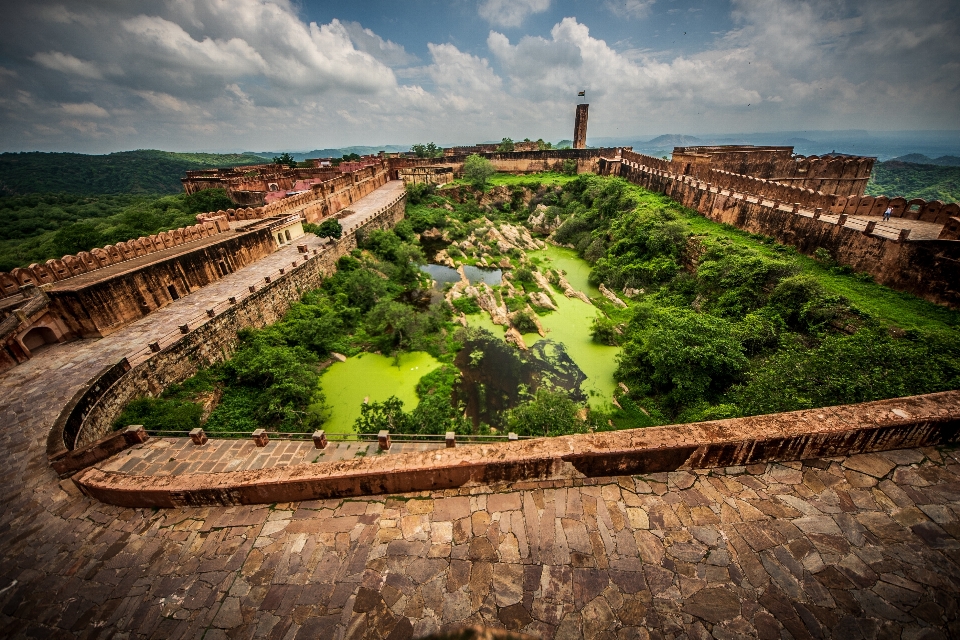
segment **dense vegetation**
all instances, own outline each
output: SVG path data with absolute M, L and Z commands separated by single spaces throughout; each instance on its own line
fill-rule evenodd
M 589 411 L 560 389 L 547 385 L 521 390 L 519 402 L 502 413 L 496 426 L 525 435 L 550 435 L 760 414 L 931 392 L 960 387 L 960 314 L 883 287 L 835 263 L 825 250 L 812 259 L 766 238 L 712 222 L 674 202 L 615 178 L 547 174 L 533 177 L 493 175 L 490 186 L 507 187 L 507 199 L 496 206 L 478 204 L 479 193 L 464 183 L 438 190 L 428 184 L 410 187 L 406 218 L 392 231 L 376 231 L 360 238 L 360 249 L 340 260 L 337 273 L 295 305 L 281 322 L 262 330 L 241 332 L 241 345 L 233 359 L 167 391 L 161 398 L 133 402 L 117 424 L 136 422 L 157 429 L 169 424 L 180 430 L 202 423 L 206 406 L 214 407 L 203 426 L 210 432 L 247 431 L 263 426 L 280 431 L 309 431 L 322 424 L 326 410 L 317 379 L 330 353 L 428 351 L 444 364 L 417 385 L 418 406 L 411 410 L 395 398 L 365 405 L 355 427 L 359 432 L 430 433 L 484 433 L 489 427 L 464 419 L 464 405 L 456 400 L 464 369 L 453 366 L 457 352 L 476 335 L 452 323 L 453 312 L 479 313 L 473 298 L 428 306 L 424 278 L 418 267 L 425 259 L 417 235 L 437 228 L 450 255 L 469 262 L 476 261 L 449 244 L 493 223 L 521 223 L 541 204 L 562 221 L 553 238 L 576 249 L 592 266 L 591 281 L 622 291 L 629 308 L 619 309 L 600 296 L 592 300 L 601 312 L 593 327 L 595 341 L 622 346 L 616 377 L 626 388 L 607 409 Z M 541 269 L 552 284 L 559 275 L 511 249 L 514 287 L 536 291 L 534 271 Z M 467 363 L 482 360 L 483 352 L 468 354 Z M 503 296 L 511 312 L 521 308 Z
M 130 239 L 196 223 L 195 214 L 234 207 L 223 189 L 201 191 L 191 195 L 184 194 L 163 196 L 112 195 L 87 196 L 64 194 L 37 194 L 0 198 L 0 271 L 8 271 L 14 268 Z
M 0 195 L 13 195 L 61 193 L 79 195 L 126 194 L 175 194 L 182 191 L 181 179 L 187 170 L 266 163 L 266 158 L 249 154 L 174 153 L 155 150 L 138 150 L 100 155 L 30 152 L 0 154 Z
M 359 239 L 361 248 L 338 260 L 338 271 L 319 288 L 304 295 L 278 323 L 259 330 L 245 329 L 239 334 L 240 344 L 230 361 L 202 372 L 182 385 L 171 387 L 158 399 L 143 399 L 129 405 L 117 425 L 136 422 L 152 429 L 176 428 L 182 430 L 200 425 L 204 402 L 213 396 L 219 399 L 203 426 L 209 433 L 249 431 L 262 427 L 284 432 L 309 432 L 324 422 L 325 401 L 317 386 L 322 364 L 334 352 L 353 354 L 366 350 L 389 354 L 420 349 L 450 363 L 457 348 L 448 311 L 439 305 L 423 308 L 423 286 L 429 286 L 418 266 L 425 260 L 419 247 L 408 240 L 413 238 L 408 224 L 401 222 L 395 231 L 375 231 Z M 398 409 L 397 402 L 388 401 L 385 407 L 374 403 L 365 415 L 373 430 L 385 421 L 398 423 L 394 430 L 442 433 L 453 428 L 463 431 L 462 421 L 450 399 L 457 370 L 448 366 L 425 377 L 417 388 L 422 401 L 410 417 Z
M 960 315 L 892 292 L 833 264 L 827 252 L 819 252 L 819 263 L 769 239 L 710 222 L 662 196 L 651 194 L 621 180 L 582 176 L 568 185 L 554 206 L 565 220 L 554 236 L 560 242 L 572 244 L 593 266 L 591 280 L 619 289 L 630 288 L 642 291 L 629 310 L 605 309 L 609 318 L 597 322 L 596 337 L 624 345 L 617 376 L 630 390 L 610 419 L 618 426 L 689 421 L 783 411 L 937 391 L 960 387 Z M 890 307 L 875 303 L 892 295 L 904 303 Z M 870 301 L 877 294 L 872 305 L 860 306 L 858 300 Z M 614 323 L 620 333 L 609 331 Z
M 900 196 L 908 199 L 919 198 L 927 200 L 940 200 L 947 203 L 960 201 L 960 166 L 952 166 L 895 161 L 876 163 L 866 190 L 867 195 L 883 195 L 891 197 Z

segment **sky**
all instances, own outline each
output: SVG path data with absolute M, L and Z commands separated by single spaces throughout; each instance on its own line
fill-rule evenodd
M 510 138 L 570 139 L 579 90 L 590 105 L 589 137 L 651 137 L 667 133 L 681 134 L 860 129 L 876 130 L 960 130 L 960 3 L 955 0 L 424 0 L 347 2 L 271 0 L 4 0 L 0 34 L 0 151 L 73 151 L 96 153 L 143 148 L 185 151 L 290 150 L 435 141 L 446 146 Z

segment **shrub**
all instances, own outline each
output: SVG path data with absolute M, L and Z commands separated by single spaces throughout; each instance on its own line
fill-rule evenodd
M 539 437 L 565 435 L 587 431 L 585 425 L 577 416 L 578 406 L 564 393 L 541 387 L 536 392 L 532 399 L 509 410 L 505 421 L 510 431 L 519 435 Z
M 475 153 L 467 158 L 464 164 L 464 178 L 476 188 L 481 189 L 485 186 L 489 178 L 496 172 L 491 162 Z
M 304 230 L 319 237 L 330 237 L 336 239 L 340 239 L 343 233 L 343 229 L 339 221 L 331 218 L 326 220 L 319 225 L 308 223 L 303 224 Z

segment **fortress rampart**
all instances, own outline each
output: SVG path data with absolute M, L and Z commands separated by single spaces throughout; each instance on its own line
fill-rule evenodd
M 863 196 L 876 158 L 853 156 L 801 156 L 793 154 L 793 147 L 713 146 L 696 147 L 675 147 L 669 169 L 674 173 L 704 178 L 705 172 L 722 171 L 752 177 L 770 182 L 816 191 L 824 194 L 846 196 Z
M 0 274 L 0 371 L 30 358 L 33 349 L 47 344 L 107 335 L 188 293 L 213 282 L 276 251 L 280 247 L 274 236 L 275 227 L 292 224 L 292 217 L 314 223 L 332 215 L 343 216 L 350 205 L 389 181 L 388 171 L 381 166 L 369 167 L 315 185 L 308 191 L 262 207 L 234 209 L 198 214 L 198 224 L 71 255 Z
M 158 352 L 146 345 L 139 357 L 131 357 L 119 365 L 104 371 L 95 380 L 103 379 L 103 384 L 91 383 L 65 408 L 48 441 L 48 456 L 55 462 L 77 447 L 84 447 L 108 435 L 116 419 L 131 400 L 148 395 L 157 395 L 170 385 L 181 382 L 194 374 L 201 368 L 227 359 L 237 346 L 237 331 L 249 327 L 260 328 L 276 322 L 305 291 L 318 287 L 324 278 L 335 271 L 337 259 L 356 248 L 356 228 L 322 252 L 308 256 L 298 265 L 272 277 L 247 296 L 221 306 L 220 311 L 183 334 L 175 333 L 157 343 Z M 358 228 L 375 229 L 392 227 L 404 216 L 405 192 L 385 206 Z
M 730 224 L 750 232 L 769 236 L 810 256 L 819 248 L 825 249 L 839 262 L 871 275 L 881 284 L 951 307 L 960 307 L 960 243 L 956 234 L 960 226 L 954 223 L 960 210 L 957 205 L 899 199 L 829 195 L 741 175 L 714 170 L 701 172 L 711 180 L 671 172 L 672 163 L 625 151 L 620 159 L 601 160 L 600 174 L 618 175 L 649 190 L 662 193 L 716 221 Z M 880 221 L 864 221 L 850 216 L 880 216 L 888 205 L 897 217 L 945 224 L 937 239 L 911 239 L 909 229 L 886 228 Z

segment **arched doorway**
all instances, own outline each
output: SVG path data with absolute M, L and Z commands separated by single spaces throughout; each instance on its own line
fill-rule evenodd
M 21 340 L 22 344 L 32 353 L 44 346 L 51 344 L 56 344 L 58 341 L 56 333 L 48 327 L 43 326 L 39 326 L 31 329 L 25 334 Z

